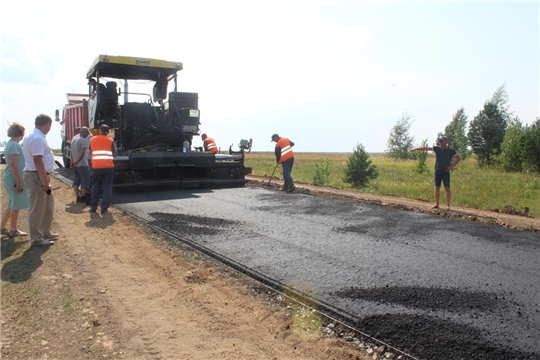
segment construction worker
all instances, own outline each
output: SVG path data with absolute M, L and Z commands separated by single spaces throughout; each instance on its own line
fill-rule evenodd
M 213 138 L 207 136 L 205 133 L 201 135 L 201 139 L 203 140 L 203 144 L 204 150 L 208 152 L 212 152 L 216 154 L 219 153 L 218 147 L 217 146 Z
M 293 192 L 295 188 L 291 175 L 292 169 L 294 162 L 294 154 L 292 150 L 294 143 L 287 138 L 281 137 L 277 134 L 273 134 L 271 138 L 271 142 L 276 142 L 275 153 L 277 163 L 282 164 L 283 177 L 285 182 L 283 190 L 289 193 Z
M 101 97 L 105 96 L 103 95 L 106 91 L 106 88 L 104 84 L 99 83 L 98 84 L 94 78 L 90 78 L 88 81 L 88 85 L 90 86 L 91 99 L 94 99 L 97 93 L 100 92 L 99 96 Z
M 116 148 L 113 139 L 107 136 L 109 132 L 109 126 L 104 124 L 99 127 L 100 134 L 91 138 L 90 143 L 92 171 L 91 196 L 91 202 L 90 213 L 96 213 L 101 188 L 103 185 L 103 192 L 101 206 L 101 214 L 107 213 L 112 197 L 112 190 L 114 174 L 114 164 L 113 159 L 116 155 Z

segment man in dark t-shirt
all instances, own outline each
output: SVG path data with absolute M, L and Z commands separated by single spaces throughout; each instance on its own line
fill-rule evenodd
M 418 151 L 432 151 L 436 153 L 436 158 L 434 178 L 435 186 L 435 195 L 436 203 L 432 208 L 439 208 L 440 192 L 441 180 L 443 183 L 445 188 L 448 211 L 450 208 L 451 195 L 450 186 L 450 173 L 461 160 L 460 156 L 456 152 L 456 151 L 448 146 L 448 138 L 442 135 L 439 139 L 440 146 L 414 148 L 410 150 L 411 152 Z M 453 157 L 455 159 L 452 164 Z

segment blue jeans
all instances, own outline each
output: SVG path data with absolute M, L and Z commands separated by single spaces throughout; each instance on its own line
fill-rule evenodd
M 90 189 L 90 171 L 88 166 L 79 166 L 74 168 L 74 179 L 72 185 L 73 186 L 80 186 L 85 189 Z
M 98 203 L 100 196 L 101 187 L 103 187 L 103 190 L 101 206 L 101 212 L 107 211 L 111 201 L 112 197 L 112 189 L 114 174 L 114 168 L 107 168 L 105 169 L 93 169 L 92 174 L 91 197 L 91 211 L 96 211 Z
M 294 186 L 293 179 L 292 180 L 291 174 L 294 162 L 294 157 L 293 157 L 282 163 L 282 165 L 283 177 L 285 181 L 285 189 L 289 189 L 293 187 Z

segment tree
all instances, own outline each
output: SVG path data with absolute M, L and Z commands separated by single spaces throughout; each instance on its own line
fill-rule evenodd
M 377 178 L 378 172 L 376 165 L 373 165 L 371 160 L 369 159 L 369 155 L 361 144 L 357 144 L 347 162 L 343 179 L 344 182 L 349 183 L 354 187 L 360 188 L 365 186 L 371 180 Z
M 510 110 L 509 100 L 509 96 L 507 92 L 504 83 L 496 90 L 492 96 L 491 100 L 485 101 L 495 104 L 498 108 L 501 114 L 508 124 L 511 122 L 513 113 Z
M 386 153 L 388 157 L 395 159 L 409 159 L 413 157 L 409 151 L 413 146 L 414 141 L 414 137 L 410 136 L 409 133 L 411 125 L 413 122 L 412 118 L 405 112 L 404 112 L 401 117 L 391 130 L 387 144 L 387 148 Z
M 449 139 L 449 145 L 459 154 L 462 159 L 465 159 L 468 155 L 469 151 L 467 148 L 467 144 L 466 127 L 468 118 L 465 114 L 464 108 L 462 107 L 454 114 L 451 122 L 445 127 L 445 131 L 444 135 Z
M 501 148 L 502 152 L 500 158 L 501 166 L 505 171 L 518 172 L 522 171 L 524 158 L 523 140 L 524 128 L 519 118 L 514 118 L 511 122 L 505 134 Z
M 531 126 L 527 126 L 524 130 L 522 137 L 523 151 L 523 169 L 527 171 L 531 171 L 535 172 L 540 173 L 540 118 L 537 118 L 535 122 Z
M 478 114 L 470 123 L 467 135 L 469 144 L 474 154 L 476 153 L 480 166 L 491 164 L 493 155 L 500 154 L 501 150 L 501 146 L 507 126 L 507 122 L 499 110 L 497 105 L 490 102 L 486 102 L 483 108 Z

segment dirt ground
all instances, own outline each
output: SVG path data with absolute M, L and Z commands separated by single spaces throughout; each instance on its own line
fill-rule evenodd
M 90 214 L 85 206 L 75 203 L 72 189 L 53 178 L 52 185 L 56 203 L 53 231 L 62 235 L 56 244 L 48 248 L 29 248 L 29 236 L 13 238 L 3 237 L 1 243 L 1 355 L 3 359 L 349 359 L 370 359 L 387 358 L 388 352 L 350 337 L 327 336 L 342 330 L 328 331 L 334 324 L 318 324 L 314 316 L 305 316 L 306 310 L 266 288 L 147 227 L 112 207 L 106 215 Z M 297 191 L 347 200 L 360 201 L 454 217 L 540 232 L 540 221 L 520 216 L 455 208 L 451 212 L 431 210 L 429 203 L 390 197 L 375 197 L 301 185 Z M 19 229 L 28 231 L 27 210 L 21 211 Z M 251 185 L 264 186 L 268 180 L 250 178 Z M 6 194 L 2 185 L 2 200 Z

